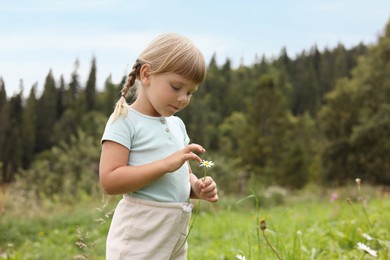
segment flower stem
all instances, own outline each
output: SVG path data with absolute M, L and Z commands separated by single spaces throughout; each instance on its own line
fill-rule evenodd
M 183 247 L 187 241 L 192 230 L 194 226 L 194 224 L 196 220 L 199 213 L 201 199 L 199 197 L 197 207 L 195 214 L 193 218 L 187 234 L 184 241 L 183 242 L 178 250 L 175 254 L 176 255 L 178 254 Z M 206 170 L 203 175 L 203 180 L 204 182 L 206 175 L 207 177 L 207 170 Z
M 281 258 L 274 248 L 273 247 L 272 245 L 268 240 L 265 234 L 265 230 L 262 230 L 263 236 L 267 244 L 273 252 L 277 257 L 279 260 L 281 260 Z

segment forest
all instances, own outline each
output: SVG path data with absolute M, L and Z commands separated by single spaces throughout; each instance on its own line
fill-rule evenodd
M 208 70 L 206 80 L 194 95 L 188 108 L 178 114 L 185 123 L 192 142 L 199 143 L 207 149 L 205 159 L 215 161 L 214 176 L 224 193 L 245 194 L 250 190 L 270 185 L 280 186 L 290 189 L 301 189 L 310 183 L 339 186 L 360 178 L 373 185 L 390 186 L 390 22 L 373 45 L 359 44 L 347 50 L 341 42 L 336 48 L 320 50 L 315 45 L 309 50 L 304 50 L 294 58 L 288 56 L 287 49 L 282 49 L 278 57 L 258 57 L 252 65 L 243 65 L 233 68 L 229 59 L 219 64 L 216 55 L 207 63 Z M 21 92 L 12 96 L 7 95 L 4 79 L 0 77 L 0 184 L 17 183 L 38 196 L 60 195 L 70 197 L 80 193 L 91 194 L 97 191 L 100 139 L 107 120 L 120 93 L 122 82 L 113 82 L 110 76 L 106 78 L 104 89 L 98 90 L 96 85 L 97 67 L 93 56 L 87 82 L 80 82 L 76 60 L 70 82 L 66 82 L 63 75 L 57 80 L 49 70 L 41 93 L 37 95 L 37 85 L 33 85 L 29 93 Z

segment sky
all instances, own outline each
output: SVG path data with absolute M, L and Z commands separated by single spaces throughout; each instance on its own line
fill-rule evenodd
M 233 67 L 253 64 L 257 57 L 277 58 L 284 46 L 291 59 L 303 51 L 309 51 L 315 44 L 320 51 L 326 48 L 331 49 L 341 43 L 347 48 L 351 48 L 362 42 L 368 45 L 376 43 L 390 19 L 390 0 L 296 0 L 292 1 L 284 0 L 263 1 L 259 0 L 192 0 L 19 0 L 0 0 L 0 76 L 4 80 L 8 98 L 20 92 L 22 79 L 23 95 L 28 96 L 32 85 L 37 84 L 38 96 L 42 90 L 45 79 L 50 70 L 57 81 L 63 76 L 68 84 L 77 59 L 80 65 L 78 71 L 80 82 L 85 85 L 91 66 L 91 61 L 95 56 L 97 64 L 97 89 L 102 90 L 106 79 L 111 75 L 113 82 L 117 84 L 133 65 L 137 57 L 150 41 L 161 33 L 172 32 L 178 33 L 190 38 L 203 53 L 207 63 L 214 54 L 218 64 L 223 64 L 227 58 L 231 60 Z

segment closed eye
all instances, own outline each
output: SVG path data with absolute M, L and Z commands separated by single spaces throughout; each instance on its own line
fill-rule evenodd
M 171 85 L 172 89 L 175 91 L 179 91 L 180 89 L 180 87 L 177 87 L 173 85 Z

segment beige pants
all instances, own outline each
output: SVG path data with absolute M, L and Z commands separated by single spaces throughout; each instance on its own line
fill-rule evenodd
M 139 199 L 125 195 L 118 205 L 115 211 L 107 238 L 106 249 L 106 260 L 126 259 L 137 260 L 145 259 L 150 260 L 167 260 L 169 259 L 182 260 L 187 258 L 187 242 L 182 247 L 188 232 L 188 225 L 191 215 L 191 211 L 192 205 L 185 203 L 164 203 Z

